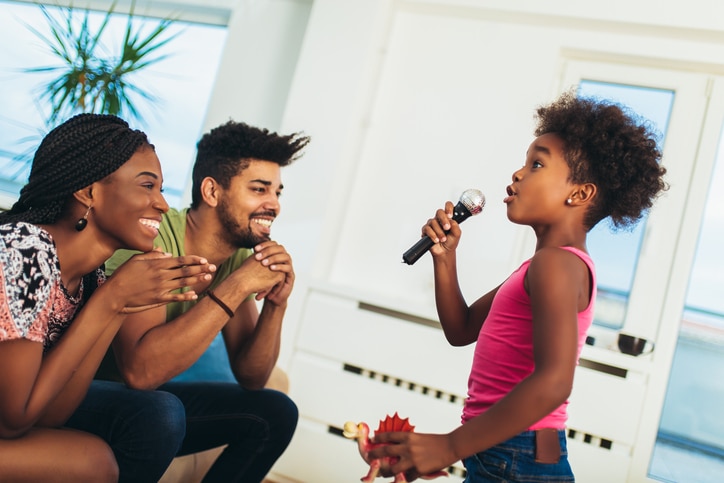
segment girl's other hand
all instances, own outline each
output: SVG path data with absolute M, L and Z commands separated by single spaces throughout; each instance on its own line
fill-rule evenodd
M 385 473 L 392 475 L 403 473 L 410 479 L 432 475 L 447 468 L 459 459 L 454 453 L 450 434 L 429 434 L 410 432 L 388 432 L 376 434 L 371 442 L 380 445 L 369 451 L 368 455 L 370 459 L 392 458 L 389 466 L 385 465 Z

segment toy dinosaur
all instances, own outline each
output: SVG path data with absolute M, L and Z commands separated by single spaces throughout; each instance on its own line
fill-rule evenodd
M 369 427 L 365 422 L 356 423 L 349 421 L 344 424 L 343 435 L 347 438 L 356 440 L 358 444 L 358 449 L 360 454 L 366 463 L 369 464 L 369 472 L 360 480 L 365 483 L 372 483 L 379 473 L 383 460 L 387 460 L 392 465 L 399 459 L 395 457 L 385 457 L 381 459 L 370 460 L 368 452 L 374 448 L 383 445 L 381 444 L 372 443 L 369 437 Z M 376 433 L 398 431 L 407 431 L 411 432 L 415 429 L 409 422 L 408 418 L 401 419 L 396 412 L 391 418 L 388 414 L 385 419 L 380 421 Z M 433 479 L 442 476 L 448 476 L 448 473 L 444 471 L 440 471 L 429 474 L 420 476 L 423 479 Z M 399 473 L 395 475 L 394 483 L 406 483 L 407 481 L 403 473 Z

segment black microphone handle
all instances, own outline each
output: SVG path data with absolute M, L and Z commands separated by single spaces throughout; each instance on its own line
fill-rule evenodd
M 413 264 L 434 245 L 434 241 L 427 236 L 424 236 L 402 255 L 403 262 L 409 265 Z M 452 219 L 458 223 L 460 223 L 470 217 L 471 215 L 470 211 L 459 201 L 454 208 L 454 211 Z
M 409 265 L 413 264 L 425 253 L 435 244 L 428 236 L 424 236 L 414 245 L 403 254 L 403 262 Z

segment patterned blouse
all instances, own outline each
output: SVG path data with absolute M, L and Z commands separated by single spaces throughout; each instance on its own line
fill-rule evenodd
M 68 294 L 61 280 L 60 267 L 54 242 L 50 234 L 38 226 L 22 222 L 0 225 L 0 341 L 13 340 L 21 338 L 43 343 L 45 353 L 55 344 L 70 325 L 90 294 L 106 280 L 102 270 L 98 269 L 93 273 L 83 277 L 77 296 Z

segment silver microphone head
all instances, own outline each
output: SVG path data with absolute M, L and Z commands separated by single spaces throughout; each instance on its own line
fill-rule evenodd
M 463 192 L 459 200 L 460 203 L 469 211 L 471 215 L 475 215 L 482 212 L 483 208 L 485 204 L 485 197 L 481 191 L 477 189 L 468 189 Z

